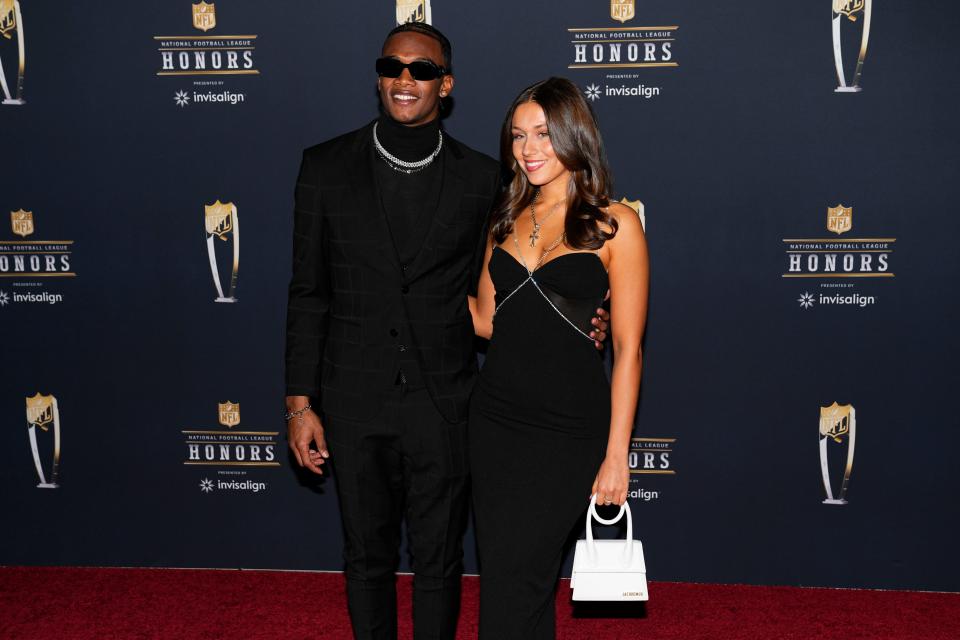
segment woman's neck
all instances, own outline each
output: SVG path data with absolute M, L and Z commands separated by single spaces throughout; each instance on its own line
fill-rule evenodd
M 568 171 L 547 183 L 539 187 L 539 203 L 548 206 L 552 206 L 567 199 L 568 195 L 568 188 L 572 177 Z

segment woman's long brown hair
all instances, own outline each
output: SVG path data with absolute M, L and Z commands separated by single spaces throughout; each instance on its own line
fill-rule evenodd
M 538 188 L 529 183 L 513 155 L 512 119 L 519 105 L 533 101 L 543 109 L 552 146 L 559 161 L 572 175 L 567 194 L 567 213 L 565 221 L 566 244 L 573 249 L 597 249 L 617 233 L 617 221 L 602 209 L 608 207 L 611 181 L 602 140 L 594 114 L 578 87 L 568 79 L 553 77 L 528 87 L 514 100 L 507 113 L 501 131 L 500 144 L 501 162 L 506 173 L 505 185 L 491 216 L 491 233 L 497 245 L 503 242 L 513 230 L 515 221 L 534 199 Z M 606 232 L 601 223 L 610 229 Z

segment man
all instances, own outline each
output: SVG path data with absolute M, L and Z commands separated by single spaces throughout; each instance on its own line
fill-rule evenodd
M 389 32 L 376 65 L 382 116 L 363 128 L 305 150 L 296 188 L 293 271 L 289 290 L 286 359 L 288 438 L 298 463 L 319 475 L 328 459 L 333 465 L 343 521 L 348 602 L 355 638 L 396 638 L 395 572 L 399 562 L 400 526 L 405 518 L 414 575 L 414 622 L 416 638 L 454 638 L 459 607 L 463 536 L 467 514 L 466 416 L 468 399 L 477 369 L 467 294 L 475 295 L 486 220 L 497 190 L 499 163 L 454 140 L 439 127 L 440 102 L 453 90 L 450 43 L 435 27 L 412 22 Z

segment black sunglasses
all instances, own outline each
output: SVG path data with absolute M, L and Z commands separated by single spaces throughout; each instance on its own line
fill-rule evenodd
M 405 68 L 408 69 L 410 74 L 414 80 L 421 81 L 427 81 L 434 80 L 448 74 L 448 70 L 430 61 L 419 60 L 408 63 L 404 63 L 397 59 L 388 57 L 382 57 L 376 60 L 376 71 L 379 76 L 390 78 L 396 78 L 400 76 Z

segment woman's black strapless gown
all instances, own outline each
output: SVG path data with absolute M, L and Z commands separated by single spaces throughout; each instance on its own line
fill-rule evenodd
M 589 336 L 592 320 L 608 289 L 608 276 L 597 254 L 584 252 L 564 254 L 547 262 L 531 274 L 510 254 L 497 246 L 489 262 L 489 271 L 495 287 L 497 310 L 487 356 L 471 401 L 469 423 L 469 449 L 481 574 L 480 639 L 552 640 L 555 635 L 554 593 L 565 542 L 587 507 L 592 484 L 605 453 L 610 421 L 610 388 L 601 357 Z

